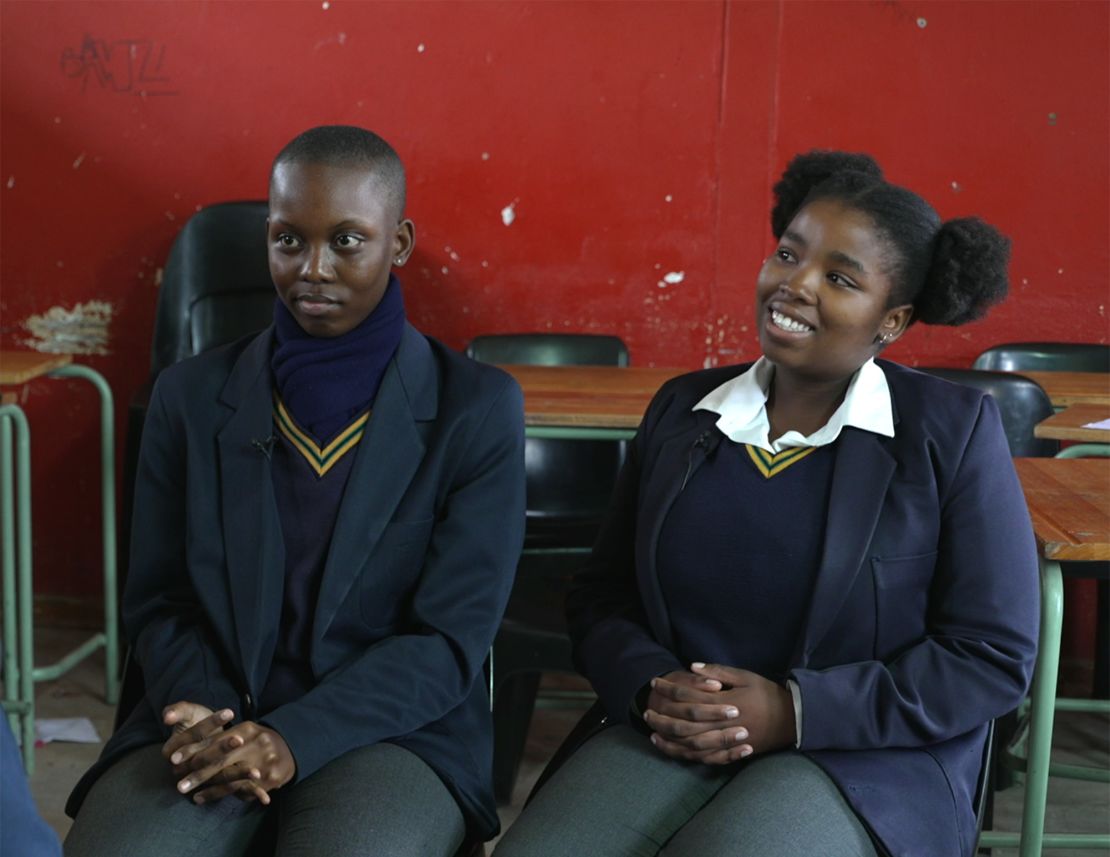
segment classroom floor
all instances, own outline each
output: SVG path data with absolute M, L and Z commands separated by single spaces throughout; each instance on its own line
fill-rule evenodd
M 72 822 L 63 814 L 64 800 L 75 781 L 99 754 L 100 745 L 65 744 L 54 742 L 36 749 L 36 771 L 31 780 L 32 792 L 43 816 L 62 837 Z M 36 690 L 39 717 L 90 717 L 103 739 L 110 733 L 113 711 L 103 700 L 102 659 L 96 655 L 57 681 L 41 683 Z M 1110 832 L 1110 784 L 1079 782 L 1054 779 L 1050 785 L 1047 831 Z M 576 710 L 540 710 L 533 719 L 526 752 L 511 804 L 500 808 L 503 827 L 507 828 L 517 816 L 529 791 L 549 757 L 580 715 Z M 1054 760 L 1085 764 L 1110 764 L 1110 730 L 1105 717 L 1080 714 L 1059 714 L 1057 718 L 1054 739 Z M 36 631 L 37 663 L 48 663 L 84 639 L 88 632 L 38 627 Z M 1006 830 L 1017 829 L 1021 810 L 1021 790 L 1017 787 L 997 793 L 995 809 L 995 827 Z M 1110 852 L 1090 850 L 1045 850 L 1055 857 L 1089 857 Z M 1000 848 L 993 853 L 999 857 L 1010 857 L 1017 852 Z M 552 681 L 563 687 L 577 679 L 554 677 Z

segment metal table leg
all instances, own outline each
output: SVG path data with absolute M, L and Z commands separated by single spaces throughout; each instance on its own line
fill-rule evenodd
M 112 705 L 117 704 L 119 692 L 119 637 L 117 589 L 117 556 L 115 500 L 114 427 L 113 395 L 103 376 L 86 366 L 70 364 L 49 372 L 49 377 L 72 377 L 87 380 L 97 389 L 100 397 L 100 424 L 103 594 L 104 604 L 104 631 L 94 635 L 54 664 L 35 668 L 33 674 L 34 681 L 55 680 L 102 646 L 105 650 L 105 694 L 107 702 Z
M 30 775 L 34 769 L 34 714 L 31 539 L 30 433 L 25 415 L 16 404 L 0 405 L 0 453 L 3 457 L 0 467 L 0 514 L 4 543 L 2 552 L 3 580 L 5 700 L 3 708 L 18 719 L 12 730 L 19 735 L 25 768 Z M 12 509 L 12 426 L 15 430 L 15 501 Z

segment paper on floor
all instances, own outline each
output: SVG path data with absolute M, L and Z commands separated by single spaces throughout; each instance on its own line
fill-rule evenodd
M 100 738 L 95 727 L 89 718 L 85 717 L 75 718 L 36 718 L 35 723 L 36 741 L 42 745 L 54 741 L 61 741 L 77 743 L 100 743 Z

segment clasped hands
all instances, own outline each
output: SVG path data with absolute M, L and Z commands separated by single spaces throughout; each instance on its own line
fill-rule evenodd
M 678 670 L 653 679 L 643 718 L 652 731 L 651 742 L 663 753 L 674 758 L 714 765 L 730 764 L 756 752 L 762 753 L 791 746 L 795 741 L 795 717 L 791 693 L 787 688 L 750 671 L 725 666 L 694 663 L 689 671 Z
M 226 729 L 235 715 L 229 708 L 214 711 L 203 705 L 182 700 L 163 709 L 163 723 L 173 728 L 173 733 L 162 747 L 162 755 L 169 761 L 178 780 L 176 787 L 181 794 L 191 794 L 194 802 L 200 804 L 214 802 L 232 794 L 245 801 L 256 800 L 263 804 L 270 804 L 270 792 L 289 782 L 295 774 L 296 766 L 292 754 L 283 738 L 275 731 L 252 721 L 244 721 Z

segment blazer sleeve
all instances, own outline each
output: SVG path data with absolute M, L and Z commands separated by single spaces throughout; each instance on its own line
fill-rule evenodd
M 298 781 L 347 751 L 412 732 L 444 716 L 466 699 L 480 675 L 508 599 L 523 539 L 525 495 L 523 401 L 519 385 L 506 376 L 500 389 L 483 395 L 485 413 L 474 419 L 472 431 L 450 483 L 428 547 L 421 576 L 411 596 L 410 617 L 419 631 L 391 636 L 360 652 L 301 697 L 269 712 L 261 721 L 281 734 L 295 757 Z
M 962 734 L 1015 708 L 1028 688 L 1036 649 L 1039 617 L 1039 589 L 1037 554 L 1029 517 L 994 400 L 985 396 L 965 448 L 951 452 L 959 460 L 948 488 L 941 496 L 939 545 L 927 608 L 926 635 L 889 660 L 851 663 L 820 670 L 796 669 L 790 674 L 800 688 L 803 713 L 802 750 L 924 746 Z
M 651 629 L 637 583 L 635 551 L 641 482 L 645 468 L 645 456 L 667 392 L 666 386 L 657 396 L 627 450 L 606 518 L 600 531 L 587 566 L 575 575 L 567 599 L 567 617 L 576 666 L 591 682 L 610 718 L 621 723 L 630 722 L 635 694 L 652 678 L 684 667 L 681 661 L 657 640 Z
M 130 563 L 123 599 L 123 623 L 144 676 L 147 698 L 155 712 L 174 702 L 188 700 L 216 709 L 226 707 L 240 714 L 239 694 L 227 671 L 227 664 L 195 590 L 187 567 L 186 522 L 186 475 L 188 442 L 182 418 L 171 416 L 165 400 L 164 384 L 160 378 L 153 390 L 143 431 L 135 488 Z

